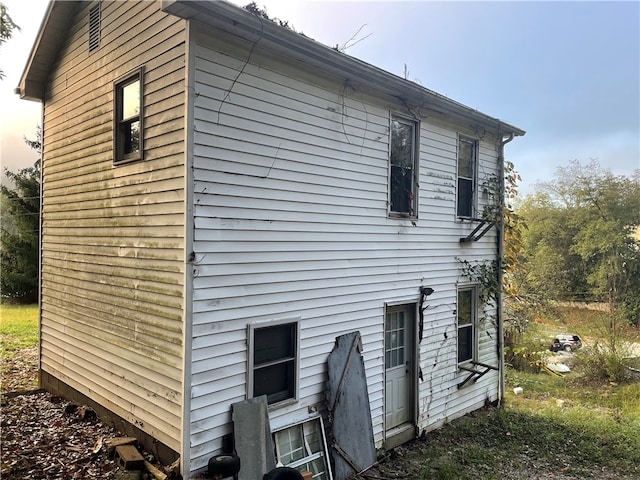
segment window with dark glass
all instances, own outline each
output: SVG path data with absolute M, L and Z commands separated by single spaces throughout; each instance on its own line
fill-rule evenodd
M 457 193 L 457 216 L 467 218 L 473 217 L 475 200 L 475 189 L 477 162 L 477 141 L 470 139 L 460 137 L 458 143 Z
M 258 328 L 254 326 L 250 329 L 251 344 L 250 387 L 250 397 L 256 397 L 266 394 L 268 404 L 273 404 L 297 397 L 297 373 L 298 327 L 297 322 L 265 326 Z
M 458 290 L 457 307 L 458 359 L 458 363 L 461 363 L 473 360 L 474 356 L 475 346 L 476 299 L 476 292 L 475 288 L 471 287 Z
M 134 74 L 115 84 L 115 114 L 114 137 L 115 163 L 120 163 L 142 159 L 143 145 L 143 139 L 142 135 L 143 129 L 143 73 L 141 69 Z
M 417 150 L 416 143 L 417 126 L 416 122 L 395 117 L 391 118 L 391 126 L 389 188 L 390 213 L 394 215 L 416 217 L 417 191 Z

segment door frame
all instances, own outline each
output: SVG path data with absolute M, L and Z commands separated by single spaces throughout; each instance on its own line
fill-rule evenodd
M 417 434 L 418 402 L 418 386 L 417 382 L 419 365 L 417 332 L 418 330 L 418 303 L 415 301 L 395 301 L 391 302 L 385 302 L 383 318 L 383 352 L 382 356 L 383 366 L 383 420 L 384 444 L 385 448 L 393 448 L 416 438 Z M 386 348 L 386 333 L 387 313 L 390 308 L 395 309 L 399 307 L 405 307 L 406 311 L 409 315 L 408 321 L 408 325 L 410 325 L 409 338 L 406 345 L 407 350 L 406 353 L 412 359 L 410 368 L 408 374 L 408 383 L 409 387 L 407 393 L 409 400 L 408 405 L 410 412 L 408 421 L 401 425 L 388 430 L 386 424 L 386 362 L 385 358 Z

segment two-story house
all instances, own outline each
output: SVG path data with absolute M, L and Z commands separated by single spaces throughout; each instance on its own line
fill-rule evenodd
M 479 304 L 478 285 L 461 271 L 460 261 L 491 262 L 500 256 L 500 223 L 475 235 L 484 207 L 495 199 L 482 193 L 485 182 L 502 174 L 505 143 L 524 131 L 222 1 L 51 1 L 19 86 L 20 96 L 43 104 L 40 370 L 42 387 L 87 402 L 124 421 L 157 450 L 181 457 L 185 477 L 205 469 L 209 458 L 222 451 L 222 439 L 231 432 L 231 404 L 266 394 L 272 428 L 281 431 L 326 408 L 327 360 L 338 335 L 360 331 L 375 447 L 392 446 L 499 399 L 502 386 L 501 308 Z M 494 367 L 481 377 L 471 372 L 479 363 Z

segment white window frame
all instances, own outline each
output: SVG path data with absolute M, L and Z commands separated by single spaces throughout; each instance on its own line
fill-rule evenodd
M 388 167 L 388 215 L 391 217 L 416 219 L 418 216 L 418 195 L 419 189 L 418 185 L 419 165 L 419 155 L 420 121 L 392 113 L 390 115 L 389 138 Z M 394 166 L 392 162 L 393 146 L 393 126 L 396 121 L 402 124 L 411 126 L 413 130 L 412 140 L 413 142 L 411 156 L 412 154 L 412 160 L 411 189 L 409 203 L 409 211 L 397 211 L 393 209 L 392 201 L 393 199 L 393 187 L 392 183 Z
M 458 135 L 456 150 L 457 154 L 456 159 L 456 209 L 455 213 L 457 218 L 462 219 L 469 219 L 473 218 L 477 211 L 478 194 L 478 190 L 477 186 L 478 180 L 479 152 L 479 147 L 480 143 L 478 139 L 460 134 Z M 460 175 L 460 160 L 461 150 L 460 146 L 461 142 L 466 142 L 472 144 L 473 148 L 471 163 L 472 172 L 470 177 Z M 462 214 L 460 212 L 462 200 L 461 197 L 462 193 L 460 184 L 461 180 L 471 182 L 471 193 L 469 201 L 470 203 L 469 207 L 470 211 L 468 215 L 466 213 Z
M 277 407 L 294 403 L 299 399 L 299 376 L 300 354 L 300 317 L 295 317 L 261 322 L 249 323 L 247 332 L 248 348 L 247 387 L 247 394 L 248 398 L 252 398 L 261 395 L 261 393 L 255 394 L 254 389 L 255 351 L 255 343 L 256 331 L 263 329 L 285 325 L 294 325 L 295 330 L 294 347 L 293 345 L 294 356 L 292 357 L 278 359 L 258 366 L 258 368 L 263 368 L 268 365 L 282 364 L 293 358 L 293 378 L 287 380 L 293 382 L 292 390 L 293 395 L 284 399 L 273 402 L 268 402 L 269 408 Z
M 470 284 L 466 285 L 459 285 L 456 294 L 456 357 L 457 365 L 462 365 L 470 362 L 477 361 L 478 355 L 478 308 L 479 304 L 478 295 L 478 289 L 477 285 Z M 471 292 L 471 319 L 470 324 L 460 325 L 460 292 Z M 460 337 L 461 328 L 467 329 L 471 329 L 471 354 L 470 358 L 460 359 L 461 351 L 460 345 L 461 335 Z
M 323 420 L 320 415 L 315 415 L 302 421 L 276 429 L 272 432 L 274 444 L 276 451 L 276 461 L 284 465 L 301 471 L 309 463 L 322 458 L 325 467 L 324 474 L 325 480 L 333 480 L 330 464 Z M 279 436 L 284 434 L 290 430 L 296 428 L 302 428 L 304 438 L 303 453 L 303 457 L 287 464 L 282 463 L 284 454 L 281 450 L 281 445 L 279 441 Z M 317 422 L 316 431 L 320 433 L 321 446 L 321 450 L 317 452 L 312 453 L 307 436 L 309 432 L 309 427 L 313 422 Z

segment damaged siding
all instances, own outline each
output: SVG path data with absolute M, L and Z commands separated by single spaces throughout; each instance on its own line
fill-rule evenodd
M 106 407 L 175 450 L 180 451 L 181 428 L 185 202 L 184 183 L 184 22 L 161 13 L 157 2 L 102 2 L 100 48 L 88 52 L 89 9 L 97 2 L 80 2 L 50 77 L 44 105 L 44 129 L 41 365 L 44 371 Z M 145 161 L 113 167 L 113 80 L 142 66 L 144 70 Z
M 410 220 L 391 219 L 387 217 L 389 129 L 390 112 L 407 114 L 402 104 L 369 96 L 348 79 L 332 79 L 268 57 L 258 45 L 231 45 L 219 39 L 200 36 L 195 47 L 194 193 L 194 297 L 191 405 L 191 471 L 205 466 L 209 457 L 221 449 L 221 437 L 231 431 L 230 404 L 246 398 L 247 323 L 300 316 L 300 393 L 297 403 L 270 411 L 271 423 L 284 424 L 305 415 L 310 407 L 323 408 L 326 377 L 326 359 L 338 335 L 359 329 L 362 335 L 374 432 L 378 448 L 384 440 L 384 302 L 418 303 L 420 285 L 434 288 L 425 317 L 425 335 L 420 347 L 420 363 L 426 378 L 419 385 L 419 407 L 446 405 L 448 419 L 467 413 L 469 404 L 484 403 L 487 391 L 497 397 L 497 375 L 487 375 L 480 384 L 458 391 L 457 386 L 464 378 L 456 370 L 456 284 L 461 280 L 457 256 L 470 260 L 496 256 L 495 231 L 476 244 L 460 247 L 459 238 L 474 229 L 469 223 L 455 222 L 457 127 L 429 114 L 420 120 L 419 217 L 414 226 Z M 480 150 L 481 171 L 495 171 L 495 139 L 485 139 Z M 442 409 L 420 415 L 421 429 L 440 421 Z M 483 341 L 480 358 L 495 364 L 495 346 Z

